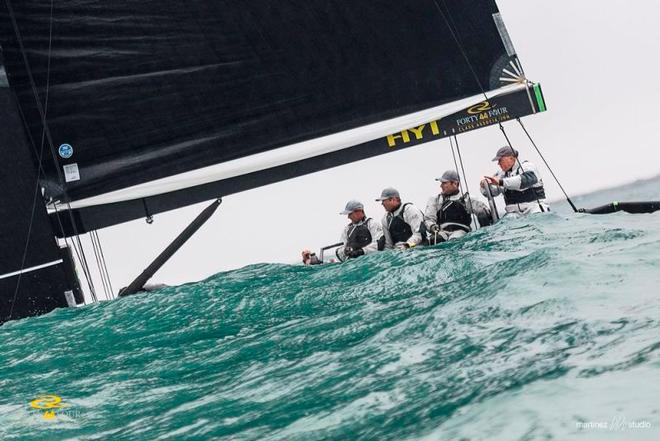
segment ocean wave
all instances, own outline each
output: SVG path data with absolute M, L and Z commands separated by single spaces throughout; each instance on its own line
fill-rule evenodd
M 597 216 L 554 214 L 504 221 L 449 243 L 404 252 L 392 251 L 369 255 L 340 264 L 311 267 L 264 263 L 222 273 L 198 282 L 76 309 L 57 310 L 48 315 L 8 323 L 0 328 L 1 439 L 126 439 L 209 439 L 276 440 L 353 439 L 565 439 L 581 434 L 575 423 L 624 414 L 628 417 L 653 421 L 655 429 L 634 436 L 657 435 L 659 406 L 648 380 L 658 378 L 660 339 L 660 302 L 657 295 L 660 232 L 658 216 Z M 69 407 L 56 421 L 45 421 L 29 401 L 44 393 L 60 395 Z M 599 382 L 615 383 L 616 396 Z

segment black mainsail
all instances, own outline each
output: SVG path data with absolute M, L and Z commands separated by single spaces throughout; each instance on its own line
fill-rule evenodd
M 4 1 L 0 7 L 0 39 L 10 88 L 22 114 L 27 144 L 25 155 L 31 155 L 30 173 L 37 175 L 50 209 L 51 224 L 38 231 L 63 237 L 93 230 L 381 154 L 545 110 L 540 87 L 527 82 L 494 0 L 376 0 L 347 2 L 336 0 L 251 0 L 239 3 L 214 0 L 192 0 L 185 2 L 141 1 L 59 0 L 53 4 L 38 0 Z M 16 254 L 8 267 L 23 267 Z M 48 154 L 37 155 L 42 137 Z

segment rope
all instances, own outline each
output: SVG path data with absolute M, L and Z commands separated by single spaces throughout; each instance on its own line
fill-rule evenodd
M 530 141 L 548 169 L 558 185 L 565 196 L 567 201 L 575 213 L 579 211 L 570 198 L 558 179 L 550 166 L 544 157 L 529 133 L 520 119 L 521 118 L 517 118 L 517 120 L 520 125 Z

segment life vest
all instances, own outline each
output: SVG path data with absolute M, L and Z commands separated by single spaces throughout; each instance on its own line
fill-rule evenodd
M 514 190 L 509 190 L 505 189 L 503 193 L 504 200 L 506 205 L 526 203 L 531 202 L 535 202 L 546 198 L 545 193 L 543 187 L 531 187 L 527 189 L 522 191 Z
M 456 199 L 444 199 L 439 209 L 436 214 L 437 224 L 441 230 L 450 231 L 463 230 L 467 232 L 471 232 L 471 226 L 472 218 L 466 207 L 463 197 Z
M 540 186 L 538 183 L 533 186 L 524 190 L 518 190 L 504 189 L 503 194 L 504 200 L 506 205 L 535 202 L 546 198 L 544 188 L 541 182 Z M 504 177 L 516 176 L 524 173 L 522 166 L 519 166 L 514 174 L 509 171 L 505 173 Z
M 363 248 L 371 243 L 373 238 L 369 230 L 368 223 L 372 218 L 367 218 L 361 224 L 357 225 L 353 224 L 349 230 L 347 236 L 347 242 L 346 246 L 355 249 L 359 249 Z
M 406 208 L 411 203 L 405 203 L 398 215 L 391 217 L 389 222 L 388 227 L 393 243 L 406 242 L 413 234 L 411 226 L 407 223 L 405 221 L 403 216 Z M 426 243 L 426 229 L 423 221 L 420 226 L 420 231 L 422 235 L 422 243 Z

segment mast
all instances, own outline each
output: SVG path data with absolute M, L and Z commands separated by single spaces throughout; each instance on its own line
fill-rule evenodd
M 0 119 L 2 126 L 0 133 L 0 164 L 4 165 L 0 178 L 0 186 L 3 190 L 3 199 L 0 205 L 0 217 L 2 224 L 0 231 L 0 245 L 2 249 L 0 256 L 0 324 L 5 321 L 45 313 L 59 307 L 74 306 L 84 300 L 73 267 L 71 254 L 67 248 L 60 248 L 48 217 L 30 152 L 32 148 L 28 143 L 14 98 L 8 85 L 0 56 Z

